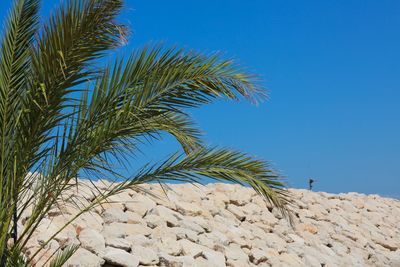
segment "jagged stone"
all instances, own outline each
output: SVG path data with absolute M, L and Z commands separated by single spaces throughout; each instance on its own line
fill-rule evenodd
M 140 234 L 149 235 L 151 234 L 151 229 L 144 225 L 140 224 L 115 223 L 112 223 L 108 225 L 105 225 L 103 230 L 102 232 L 105 238 L 118 237 L 122 238 L 127 236 L 130 235 Z
M 121 238 L 107 238 L 105 241 L 105 245 L 111 247 L 118 248 L 116 249 L 121 249 L 126 251 L 130 251 L 131 250 L 131 246 L 132 244 L 127 239 Z
M 129 201 L 130 202 L 125 203 L 126 210 L 136 213 L 142 217 L 149 211 L 154 208 L 157 204 L 154 200 L 144 195 L 138 194 Z
M 100 267 L 104 264 L 105 260 L 99 257 L 94 254 L 83 248 L 79 248 L 74 254 L 64 265 L 66 267 Z
M 107 263 L 108 263 L 123 267 L 137 267 L 139 264 L 139 258 L 129 253 L 124 250 L 117 249 L 112 247 L 106 247 L 105 252 L 103 257 Z
M 103 235 L 102 235 L 97 231 L 92 229 L 86 228 L 80 232 L 79 236 L 79 240 L 82 248 L 86 249 L 91 252 L 98 255 L 103 253 L 105 248 L 105 241 Z
M 140 264 L 147 265 L 153 265 L 158 264 L 159 260 L 159 259 L 155 251 L 149 248 L 136 245 L 133 245 L 131 248 L 131 253 L 136 256 L 139 260 Z

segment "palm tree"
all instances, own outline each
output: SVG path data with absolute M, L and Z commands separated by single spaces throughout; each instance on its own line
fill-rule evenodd
M 0 266 L 30 266 L 32 259 L 23 257 L 21 252 L 41 221 L 55 205 L 69 200 L 62 199 L 62 193 L 78 185 L 80 177 L 106 177 L 110 179 L 125 178 L 121 183 L 113 183 L 109 190 L 100 194 L 87 206 L 81 209 L 78 215 L 91 209 L 111 196 L 145 183 L 175 180 L 184 182 L 199 183 L 203 177 L 249 185 L 287 215 L 290 198 L 279 175 L 269 168 L 266 162 L 236 151 L 220 148 L 208 148 L 203 145 L 200 132 L 187 112 L 188 108 L 195 108 L 221 97 L 236 99 L 243 97 L 255 102 L 265 98 L 265 93 L 256 83 L 253 75 L 249 75 L 231 60 L 224 60 L 217 54 L 204 54 L 156 45 L 133 51 L 128 57 L 120 57 L 105 65 L 100 59 L 125 43 L 127 36 L 127 27 L 116 19 L 124 5 L 121 0 L 69 0 L 59 6 L 44 24 L 39 23 L 39 0 L 15 0 L 6 20 L 0 51 Z M 159 140 L 162 132 L 170 134 L 178 141 L 181 147 L 177 152 L 159 164 L 145 166 L 127 179 L 115 170 L 114 165 L 123 165 L 130 156 L 137 156 L 139 144 Z M 54 256 L 51 266 L 60 266 L 77 248 L 71 247 Z M 33 212 L 22 229 L 18 231 L 17 222 L 28 207 Z

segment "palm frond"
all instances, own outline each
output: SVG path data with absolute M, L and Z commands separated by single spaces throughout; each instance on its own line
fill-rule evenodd
M 124 147 L 131 150 L 136 148 L 135 143 L 139 142 L 141 137 L 148 136 L 161 131 L 169 132 L 181 143 L 186 153 L 202 145 L 199 136 L 200 131 L 193 127 L 190 118 L 181 108 L 188 107 L 195 107 L 205 103 L 209 103 L 212 99 L 223 96 L 234 99 L 241 95 L 250 99 L 261 99 L 265 96 L 264 91 L 257 86 L 252 76 L 245 73 L 233 62 L 220 59 L 217 55 L 208 56 L 190 51 L 171 49 L 163 49 L 157 46 L 152 49 L 148 48 L 133 53 L 126 62 L 118 59 L 106 69 L 97 80 L 91 100 L 80 105 L 76 121 L 70 130 L 73 136 L 66 150 L 68 155 L 76 155 L 72 151 L 82 148 L 89 154 L 91 146 L 97 149 L 90 154 L 93 159 L 108 152 L 115 152 Z M 88 166 L 96 168 L 101 164 L 94 165 L 88 158 Z M 82 159 L 82 149 L 79 153 Z
M 217 181 L 238 183 L 242 185 L 248 185 L 272 204 L 280 209 L 280 211 L 290 219 L 291 194 L 285 188 L 285 184 L 282 178 L 277 172 L 272 169 L 266 161 L 256 159 L 246 154 L 228 149 L 203 148 L 185 155 L 176 153 L 160 164 L 150 166 L 146 166 L 129 180 L 121 184 L 121 190 L 145 183 L 174 181 L 194 183 L 202 183 L 204 176 Z
M 218 54 L 204 54 L 191 51 L 179 50 L 174 48 L 164 49 L 159 45 L 154 47 L 147 47 L 141 50 L 134 51 L 126 62 L 125 69 L 128 73 L 124 82 L 130 88 L 135 99 L 135 106 L 142 108 L 149 108 L 156 107 L 160 109 L 172 110 L 184 107 L 197 107 L 202 104 L 208 103 L 213 99 L 219 97 L 227 97 L 231 99 L 238 99 L 239 95 L 255 102 L 266 97 L 265 91 L 257 85 L 255 76 L 248 74 L 238 65 L 232 60 L 225 60 Z
M 80 246 L 75 245 L 71 245 L 58 252 L 52 260 L 50 261 L 49 266 L 50 267 L 61 267 L 67 262 L 69 258 L 71 258 L 74 253 L 76 252 L 79 247 Z

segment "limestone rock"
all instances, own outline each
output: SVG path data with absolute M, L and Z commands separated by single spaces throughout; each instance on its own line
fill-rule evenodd
M 107 247 L 106 249 L 103 257 L 107 263 L 112 264 L 123 267 L 137 267 L 139 264 L 139 258 L 129 253 L 124 250 L 122 250 L 110 247 Z
M 148 197 L 144 195 L 138 194 L 129 201 L 130 202 L 125 203 L 126 210 L 136 213 L 142 217 L 150 210 L 154 208 L 157 205 L 155 201 Z
M 83 248 L 79 248 L 73 255 L 64 265 L 66 267 L 100 267 L 104 264 L 105 260 L 101 258 Z
M 126 223 L 128 219 L 127 216 L 124 211 L 118 208 L 112 207 L 114 208 L 109 208 L 104 211 L 102 215 L 104 222 L 107 223 L 117 222 Z
M 159 260 L 158 256 L 157 256 L 156 252 L 149 248 L 136 245 L 135 245 L 131 247 L 131 253 L 136 256 L 139 260 L 140 264 L 147 265 L 154 265 L 158 264 Z
M 102 235 L 97 231 L 89 228 L 85 228 L 85 229 L 81 231 L 79 235 L 79 239 L 81 243 L 81 247 L 93 253 L 98 255 L 102 253 L 104 251 L 105 247 L 105 241 L 103 235 Z
M 105 240 L 105 245 L 111 247 L 124 250 L 126 251 L 130 251 L 131 249 L 131 241 L 130 243 L 127 239 L 115 237 L 116 238 L 110 237 Z
M 150 235 L 151 233 L 151 229 L 144 225 L 140 224 L 115 223 L 110 223 L 112 224 L 106 225 L 104 227 L 103 234 L 105 238 L 116 237 L 125 237 L 129 235 L 141 234 L 146 235 Z

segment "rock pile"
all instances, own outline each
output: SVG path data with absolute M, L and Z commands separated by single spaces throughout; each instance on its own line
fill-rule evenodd
M 71 244 L 79 244 L 80 248 L 65 266 L 71 267 L 122 266 L 126 267 L 149 266 L 278 266 L 286 267 L 295 266 L 327 267 L 332 266 L 400 266 L 400 201 L 381 197 L 376 195 L 366 195 L 355 193 L 337 194 L 291 189 L 295 200 L 294 209 L 294 227 L 291 227 L 286 219 L 252 190 L 238 185 L 218 184 L 209 184 L 205 186 L 180 185 L 170 185 L 166 198 L 160 185 L 144 185 L 152 194 L 139 193 L 134 191 L 125 192 L 112 198 L 111 202 L 99 207 L 93 212 L 82 215 L 58 235 L 56 239 L 48 244 L 37 259 L 37 266 L 41 266 L 58 248 L 63 248 Z M 67 206 L 50 212 L 50 217 L 45 219 L 30 242 L 26 254 L 32 253 L 42 244 L 69 218 L 76 212 L 76 207 Z M 84 196 L 83 201 L 90 201 L 91 195 L 89 186 L 73 194 Z M 98 182 L 97 186 L 101 188 L 107 183 Z

